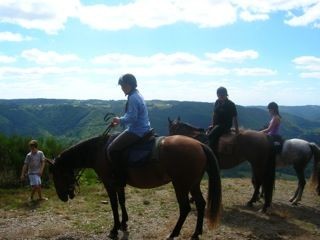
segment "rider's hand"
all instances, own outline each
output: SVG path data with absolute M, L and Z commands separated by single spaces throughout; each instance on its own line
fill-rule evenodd
M 112 125 L 115 126 L 119 125 L 120 123 L 120 118 L 118 117 L 114 117 L 112 120 Z

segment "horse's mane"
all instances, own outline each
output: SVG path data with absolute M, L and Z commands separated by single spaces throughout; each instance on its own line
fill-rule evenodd
M 202 132 L 205 132 L 205 129 L 204 128 L 200 128 L 193 125 L 192 124 L 180 121 L 174 121 L 173 125 L 176 125 L 174 124 L 179 125 L 177 124 L 184 126 L 186 128 L 190 128 L 188 129 L 198 131 Z
M 172 125 L 179 125 L 191 131 L 198 131 L 202 133 L 205 133 L 206 130 L 204 128 L 200 128 L 193 125 L 189 123 L 181 121 L 182 120 L 175 120 Z M 249 132 L 251 131 L 255 131 L 257 130 L 248 129 L 241 127 L 239 129 L 239 133 L 242 134 L 249 131 Z M 235 129 L 233 128 L 230 129 L 232 130 L 230 131 L 235 132 Z
M 97 147 L 97 148 L 106 142 L 109 137 L 109 135 L 99 135 L 101 136 L 97 136 L 86 139 L 81 141 L 62 151 L 57 159 L 59 163 L 59 160 L 62 160 L 62 158 L 68 158 L 68 156 L 72 156 L 74 158 L 79 158 L 90 149 L 92 149 L 92 147 Z M 64 164 L 71 164 L 71 162 L 68 163 L 64 162 Z

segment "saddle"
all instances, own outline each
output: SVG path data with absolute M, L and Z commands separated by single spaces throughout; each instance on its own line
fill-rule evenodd
M 273 136 L 268 135 L 268 139 L 272 146 L 273 150 L 275 154 L 281 154 L 284 141 L 284 139 L 279 135 L 271 135 Z
M 127 167 L 141 167 L 145 165 L 152 160 L 153 161 L 159 158 L 158 157 L 156 153 L 157 153 L 156 149 L 158 149 L 158 146 L 163 138 L 164 137 L 159 137 L 155 134 L 153 129 L 152 129 L 148 132 L 140 139 L 135 143 L 129 147 L 124 150 L 122 154 L 122 159 L 127 161 L 126 162 Z M 109 141 L 111 141 L 118 135 L 113 135 L 111 140 Z

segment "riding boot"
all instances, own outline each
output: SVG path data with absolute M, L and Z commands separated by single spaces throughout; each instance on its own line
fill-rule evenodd
M 112 174 L 111 185 L 112 185 L 117 188 L 125 187 L 126 183 L 126 168 L 124 158 L 123 160 L 121 152 L 116 151 L 110 153 L 111 161 L 111 168 Z

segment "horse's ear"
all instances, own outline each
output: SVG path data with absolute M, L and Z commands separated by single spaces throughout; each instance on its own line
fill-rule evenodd
M 168 121 L 171 126 L 172 123 L 172 119 L 171 121 L 170 117 L 168 117 Z
M 178 116 L 177 120 L 179 123 L 181 119 L 180 116 Z

